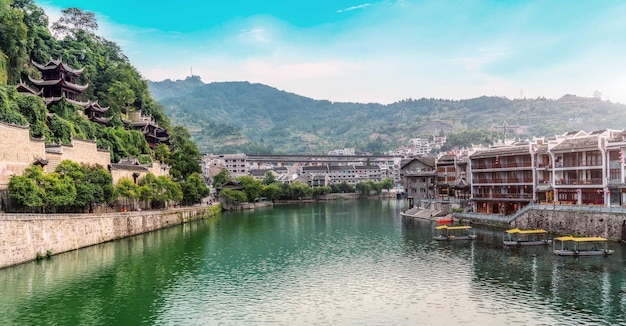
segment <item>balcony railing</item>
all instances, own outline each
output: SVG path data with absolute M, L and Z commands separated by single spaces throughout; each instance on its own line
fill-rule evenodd
M 533 182 L 533 178 L 514 178 L 502 179 L 498 178 L 496 179 L 475 179 L 474 182 L 476 184 L 503 184 L 522 183 L 531 183 Z
M 593 178 L 591 179 L 560 179 L 555 182 L 558 185 L 603 185 L 602 178 Z
M 557 162 L 555 165 L 556 168 L 567 168 L 588 167 L 596 167 L 601 168 L 603 163 L 601 162 L 579 162 L 581 163 L 575 162 Z
M 528 193 L 520 194 L 521 193 L 499 194 L 489 194 L 475 193 L 477 194 L 473 194 L 473 198 L 482 199 L 522 199 L 531 200 L 533 199 L 533 195 Z
M 528 167 L 532 167 L 532 163 L 530 162 L 500 162 L 502 163 L 488 165 L 486 164 L 477 164 L 472 166 L 474 170 L 483 169 L 502 169 L 515 168 Z

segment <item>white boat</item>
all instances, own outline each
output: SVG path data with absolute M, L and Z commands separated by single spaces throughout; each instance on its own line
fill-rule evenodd
M 544 245 L 548 245 L 552 243 L 552 239 L 548 239 L 547 236 L 548 232 L 542 229 L 522 230 L 516 228 L 505 231 L 506 233 L 505 237 L 503 242 L 505 246 L 529 246 Z
M 589 257 L 587 256 L 607 256 L 613 254 L 614 251 L 607 248 L 607 239 L 599 237 L 581 237 L 565 236 L 563 237 L 554 238 L 554 254 L 558 256 Z
M 473 228 L 470 226 L 453 226 L 442 225 L 434 228 L 439 231 L 438 235 L 433 237 L 434 240 L 441 241 L 467 240 L 473 240 L 478 236 L 475 234 L 469 231 Z

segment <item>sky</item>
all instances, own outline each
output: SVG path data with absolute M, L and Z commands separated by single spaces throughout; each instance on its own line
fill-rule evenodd
M 99 26 L 97 34 L 117 43 L 144 78 L 154 81 L 183 79 L 193 74 L 201 77 L 204 82 L 245 81 L 263 84 L 311 98 L 342 102 L 381 103 L 386 104 L 409 98 L 467 99 L 482 96 L 503 96 L 511 99 L 544 97 L 556 99 L 568 93 L 591 98 L 597 90 L 604 100 L 626 104 L 626 2 L 607 0 L 529 0 L 501 1 L 393 0 L 372 1 L 344 0 L 221 0 L 152 1 L 138 0 L 34 0 L 46 11 L 52 23 L 58 19 L 62 8 L 75 7 L 95 13 Z

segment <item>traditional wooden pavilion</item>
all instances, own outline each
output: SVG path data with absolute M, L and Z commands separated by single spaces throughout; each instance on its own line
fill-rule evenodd
M 82 73 L 84 69 L 75 69 L 64 63 L 59 59 L 57 60 L 51 60 L 45 64 L 41 64 L 31 60 L 31 63 L 40 71 L 42 79 L 36 79 L 29 76 L 29 81 L 39 88 L 41 92 L 41 96 L 48 105 L 64 98 L 83 107 L 87 106 L 90 102 L 81 102 L 80 97 L 85 92 L 88 87 L 88 83 L 83 85 L 77 83 L 77 79 Z

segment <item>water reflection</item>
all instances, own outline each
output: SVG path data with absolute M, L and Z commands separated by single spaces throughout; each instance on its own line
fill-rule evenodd
M 434 222 L 400 217 L 402 201 L 352 201 L 286 206 L 249 211 L 225 213 L 218 219 L 196 222 L 120 241 L 116 241 L 53 257 L 49 260 L 0 270 L 0 325 L 42 324 L 82 325 L 113 324 L 254 324 L 429 325 L 452 324 L 486 325 L 626 324 L 625 304 L 624 252 L 618 244 L 614 256 L 579 259 L 552 256 L 551 247 L 508 248 L 502 245 L 502 229 L 474 227 L 478 237 L 475 241 L 434 241 Z

